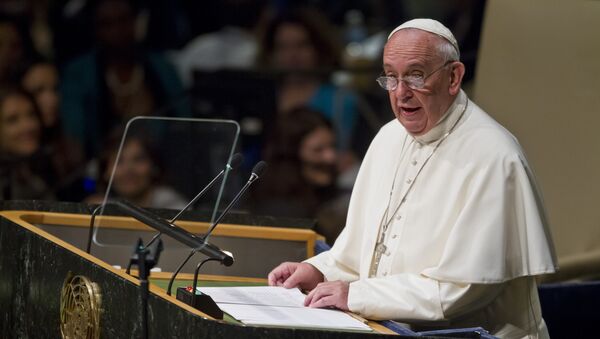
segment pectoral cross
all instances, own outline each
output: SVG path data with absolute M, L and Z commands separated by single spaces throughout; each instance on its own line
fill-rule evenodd
M 385 237 L 385 230 L 381 235 L 376 244 L 374 253 L 373 257 L 369 274 L 370 277 L 375 277 L 377 273 L 379 264 L 381 259 L 382 255 L 387 252 L 387 247 L 384 243 Z

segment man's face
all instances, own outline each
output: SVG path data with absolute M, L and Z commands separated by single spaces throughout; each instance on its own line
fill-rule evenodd
M 390 103 L 396 117 L 411 135 L 423 135 L 433 128 L 451 104 L 460 89 L 460 81 L 464 72 L 464 66 L 458 62 L 452 63 L 434 73 L 428 77 L 427 76 L 445 64 L 446 60 L 439 54 L 437 46 L 442 38 L 421 30 L 411 29 L 404 29 L 395 33 L 385 46 L 383 58 L 385 75 L 400 78 L 410 75 L 421 75 L 426 78 L 425 87 L 417 90 L 409 88 L 404 82 L 400 81 L 396 89 L 389 92 Z

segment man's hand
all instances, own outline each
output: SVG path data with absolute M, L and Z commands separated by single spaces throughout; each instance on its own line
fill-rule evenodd
M 320 283 L 324 281 L 323 274 L 313 266 L 306 263 L 284 262 L 270 272 L 268 276 L 268 282 L 270 286 L 281 286 L 288 288 L 300 287 L 302 289 L 311 290 Z
M 348 311 L 348 301 L 349 283 L 342 281 L 334 281 L 332 282 L 323 282 L 318 284 L 308 295 L 305 299 L 304 305 L 306 306 L 318 308 L 330 307 L 334 307 L 344 311 Z

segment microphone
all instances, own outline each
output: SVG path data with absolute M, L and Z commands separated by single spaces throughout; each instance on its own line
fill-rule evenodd
M 185 211 L 191 206 L 211 188 L 216 182 L 219 179 L 227 172 L 237 169 L 242 163 L 244 159 L 243 155 L 241 153 L 237 153 L 232 156 L 230 161 L 221 172 L 211 180 L 193 199 L 170 220 L 170 223 L 174 223 L 183 213 Z
M 265 161 L 261 161 L 256 164 L 252 170 L 250 177 L 247 182 L 238 193 L 217 219 L 213 222 L 206 233 L 203 238 L 205 242 L 206 242 L 211 234 L 219 223 L 223 218 L 253 183 L 257 180 L 263 175 L 267 168 L 267 164 Z
M 203 243 L 209 245 L 208 238 L 219 223 L 222 219 L 245 192 L 253 182 L 260 178 L 265 171 L 267 166 L 266 162 L 261 161 L 255 165 L 253 169 L 250 177 L 246 184 L 242 188 L 230 203 L 224 210 L 218 218 L 212 223 L 207 232 L 202 238 Z M 190 259 L 195 254 L 195 250 L 193 250 L 188 256 L 178 267 L 173 274 L 169 282 L 167 290 L 167 294 L 171 296 L 171 290 L 174 280 L 181 270 Z M 228 251 L 224 253 L 233 256 Z M 196 273 L 198 272 L 199 266 L 196 271 Z
M 182 209 L 169 221 L 172 224 L 191 206 L 211 188 L 216 182 L 220 178 L 227 172 L 231 171 L 237 168 L 243 162 L 244 158 L 242 154 L 237 153 L 232 156 L 231 160 L 220 173 L 216 176 Z M 160 236 L 162 232 L 159 232 L 149 241 L 147 247 L 154 243 Z
M 234 261 L 232 254 L 220 249 L 216 246 L 208 243 L 205 238 L 199 237 L 161 218 L 154 214 L 124 200 L 115 200 L 114 203 L 126 212 L 130 216 L 147 225 L 167 235 L 191 248 L 204 254 L 208 257 L 219 261 L 226 266 L 231 266 Z

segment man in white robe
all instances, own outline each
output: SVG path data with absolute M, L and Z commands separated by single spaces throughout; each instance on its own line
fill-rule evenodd
M 377 80 L 387 90 L 396 119 L 385 125 L 374 139 L 365 157 L 353 190 L 346 226 L 331 250 L 299 263 L 283 263 L 269 274 L 269 284 L 311 290 L 304 303 L 312 307 L 333 307 L 354 312 L 371 319 L 392 319 L 406 323 L 415 329 L 482 327 L 501 338 L 547 338 L 548 332 L 541 316 L 535 276 L 556 271 L 556 259 L 542 203 L 531 172 L 520 145 L 511 134 L 472 102 L 460 88 L 465 66 L 459 61 L 458 45 L 451 32 L 436 20 L 416 19 L 402 24 L 391 33 L 385 46 L 383 60 L 385 74 Z

